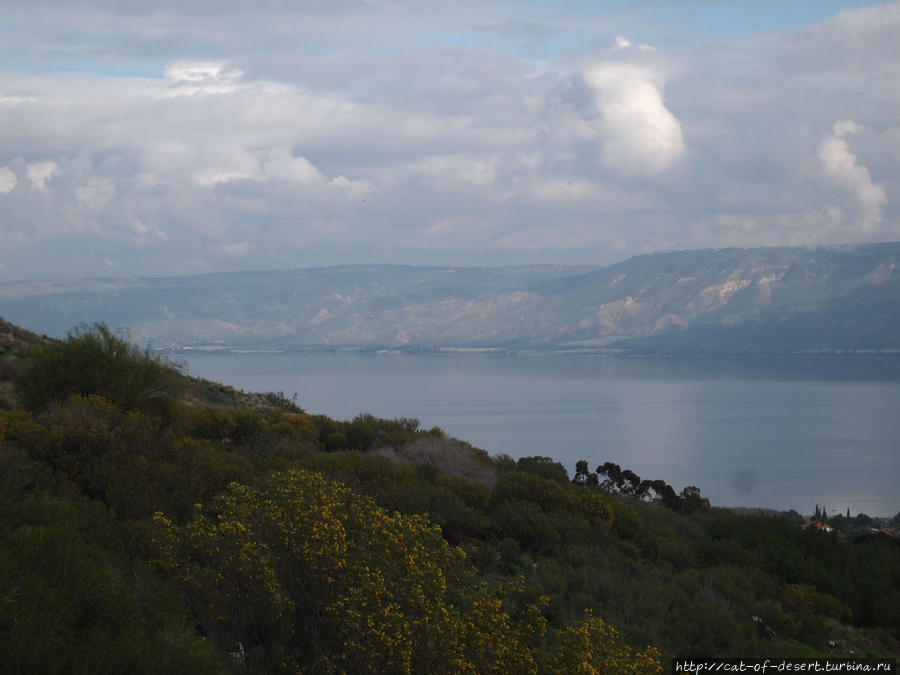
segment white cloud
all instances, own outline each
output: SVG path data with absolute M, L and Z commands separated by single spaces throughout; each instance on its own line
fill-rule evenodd
M 671 168 L 684 156 L 686 149 L 680 123 L 664 104 L 659 74 L 648 67 L 624 63 L 600 63 L 586 70 L 583 77 L 593 93 L 594 104 L 600 116 L 599 128 L 602 139 L 601 156 L 604 163 L 615 171 L 625 174 L 652 176 Z
M 284 181 L 303 186 L 324 186 L 329 180 L 305 157 L 293 155 L 289 146 L 281 145 L 260 150 L 244 147 L 239 143 L 225 141 L 210 149 L 210 153 L 221 157 L 215 166 L 209 166 L 195 171 L 192 176 L 197 185 L 208 187 L 221 183 L 243 180 L 262 182 L 274 181 Z M 353 182 L 341 175 L 335 184 L 350 188 Z
M 249 242 L 244 241 L 222 245 L 219 250 L 224 255 L 228 257 L 241 257 L 246 255 L 250 248 Z
M 254 174 L 235 171 L 225 171 L 218 169 L 202 169 L 193 173 L 193 179 L 198 185 L 207 187 L 222 183 L 252 178 Z
M 374 190 L 374 185 L 370 182 L 366 180 L 352 180 L 342 175 L 338 175 L 328 183 L 329 187 L 340 191 L 346 196 L 356 200 L 362 199 Z
M 862 130 L 853 120 L 842 120 L 835 123 L 831 134 L 825 137 L 819 145 L 817 157 L 825 176 L 854 195 L 858 205 L 859 216 L 856 223 L 862 230 L 873 230 L 883 221 L 881 209 L 887 201 L 885 191 L 881 186 L 874 183 L 868 168 L 858 163 L 858 157 L 851 152 L 844 136 L 857 134 Z
M 466 184 L 478 187 L 488 187 L 495 181 L 497 170 L 495 158 L 461 154 L 445 154 L 437 156 L 432 156 L 409 165 L 408 170 L 411 174 L 421 176 L 436 185 L 445 185 L 449 183 Z
M 267 178 L 281 179 L 304 185 L 324 184 L 326 180 L 323 174 L 307 159 L 301 156 L 293 156 L 289 147 L 285 146 L 279 146 L 269 150 L 266 157 L 262 163 L 262 174 Z
M 163 93 L 164 96 L 190 96 L 198 94 L 228 94 L 237 91 L 239 87 L 239 80 L 243 74 L 240 69 L 229 68 L 225 62 L 176 62 L 168 66 L 164 72 L 168 87 Z
M 629 39 L 628 39 L 623 36 L 614 36 L 613 45 L 612 49 L 615 51 L 629 49 L 635 47 Z M 636 48 L 642 51 L 656 51 L 653 46 L 645 44 L 639 44 Z
M 12 104 L 25 103 L 32 102 L 36 100 L 33 96 L 16 96 L 0 96 L 0 104 Z
M 852 120 L 840 120 L 833 125 L 833 133 L 834 137 L 839 138 L 849 134 L 854 135 L 858 134 L 861 130 L 861 127 Z
M 0 193 L 9 193 L 17 184 L 17 178 L 14 172 L 10 170 L 10 168 L 6 166 L 2 166 L 0 169 Z
M 230 80 L 237 79 L 242 74 L 240 70 L 227 68 L 225 62 L 175 62 L 166 67 L 164 72 L 167 79 L 177 82 L 206 82 L 225 79 Z
M 48 180 L 59 173 L 59 165 L 55 162 L 51 160 L 40 162 L 34 162 L 27 164 L 27 175 L 29 180 L 36 189 L 46 189 L 46 184 Z
M 167 234 L 154 224 L 146 222 L 140 218 L 132 215 L 126 219 L 130 227 L 129 238 L 133 241 L 140 244 L 167 242 L 169 238 Z
M 12 28 L 0 51 L 16 69 L 0 70 L 0 233 L 7 278 L 55 274 L 70 262 L 72 248 L 85 252 L 71 275 L 88 275 L 107 255 L 120 273 L 167 274 L 244 265 L 257 268 L 373 261 L 469 264 L 561 261 L 598 263 L 660 248 L 850 242 L 900 237 L 900 204 L 885 197 L 900 192 L 900 78 L 900 2 L 843 12 L 805 29 L 713 36 L 695 24 L 673 38 L 672 13 L 625 9 L 615 12 L 569 3 L 566 12 L 546 3 L 515 6 L 523 23 L 512 31 L 478 31 L 473 26 L 504 26 L 512 5 L 493 2 L 424 5 L 411 12 L 408 3 L 326 3 L 313 12 L 307 3 L 257 3 L 251 10 L 226 3 L 212 16 L 195 2 L 162 0 L 140 17 L 117 3 L 88 0 L 84 12 L 66 14 L 43 2 L 27 13 L 0 11 Z

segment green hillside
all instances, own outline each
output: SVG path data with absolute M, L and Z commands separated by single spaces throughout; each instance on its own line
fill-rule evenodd
M 797 513 L 739 513 L 713 507 L 692 487 L 679 494 L 657 477 L 643 479 L 596 456 L 569 468 L 545 457 L 495 457 L 411 419 L 384 420 L 365 415 L 346 421 L 307 414 L 281 393 L 251 394 L 188 377 L 162 358 L 137 348 L 101 324 L 76 330 L 63 341 L 45 340 L 4 322 L 0 328 L 0 643 L 5 645 L 3 670 L 14 673 L 131 672 L 658 673 L 671 656 L 896 656 L 900 651 L 900 538 L 870 532 L 873 526 L 898 527 L 861 516 L 831 518 L 832 533 L 808 526 Z

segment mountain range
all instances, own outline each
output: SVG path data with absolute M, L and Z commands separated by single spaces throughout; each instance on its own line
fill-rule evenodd
M 304 349 L 309 348 L 390 348 L 623 349 L 642 352 L 723 353 L 781 353 L 803 351 L 900 350 L 900 242 L 854 246 L 808 248 L 786 247 L 681 251 L 638 256 L 610 266 L 440 267 L 372 265 L 211 274 L 183 277 L 25 281 L 0 283 L 0 316 L 36 332 L 58 337 L 82 322 L 102 321 L 113 328 L 126 328 L 132 337 L 158 348 Z

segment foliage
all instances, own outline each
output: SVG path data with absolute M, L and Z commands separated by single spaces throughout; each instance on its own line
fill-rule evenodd
M 84 494 L 109 506 L 125 519 L 139 519 L 151 515 L 155 509 L 162 508 L 185 515 L 196 500 L 210 496 L 233 480 L 252 471 L 252 463 L 234 452 L 218 447 L 209 440 L 177 436 L 155 417 L 138 411 L 124 411 L 98 395 L 83 396 L 75 394 L 63 404 L 54 404 L 36 416 L 19 411 L 0 418 L 0 438 L 29 450 L 30 455 L 73 482 Z
M 518 460 L 517 464 L 518 470 L 562 483 L 568 482 L 568 475 L 566 469 L 562 464 L 555 461 L 549 457 L 536 456 L 532 457 L 523 457 Z
M 841 535 L 801 529 L 799 514 L 739 513 L 711 507 L 694 487 L 677 493 L 662 480 L 649 481 L 608 462 L 594 471 L 580 461 L 570 482 L 564 467 L 548 457 L 492 457 L 435 429 L 422 432 L 416 419 L 382 420 L 366 414 L 345 422 L 306 414 L 276 395 L 265 404 L 219 387 L 213 397 L 177 398 L 179 373 L 98 328 L 75 333 L 54 348 L 31 348 L 31 370 L 57 383 L 32 400 L 22 395 L 26 377 L 8 401 L 29 400 L 27 409 L 0 410 L 0 639 L 11 645 L 13 672 L 244 671 L 255 672 L 658 672 L 661 659 L 682 656 L 894 654 L 900 649 L 900 539 L 869 532 L 867 516 L 829 518 Z M 160 383 L 175 382 L 164 408 L 134 392 L 146 391 L 155 364 L 163 369 Z M 92 368 L 110 376 L 100 389 L 92 385 Z M 84 370 L 86 379 L 66 385 L 66 373 Z M 844 651 L 838 654 L 827 643 L 838 634 Z
M 172 415 L 182 382 L 181 377 L 173 365 L 147 351 L 142 351 L 114 333 L 102 322 L 89 327 L 83 326 L 71 332 L 65 340 L 34 343 L 26 353 L 31 363 L 24 376 L 19 378 L 19 393 L 26 409 L 38 410 L 54 402 L 62 402 L 74 393 L 85 395 L 101 395 L 120 407 L 130 410 L 139 410 L 168 418 Z
M 631 470 L 622 470 L 618 464 L 607 462 L 597 468 L 595 472 L 589 472 L 587 461 L 581 460 L 576 463 L 574 483 L 591 487 L 599 487 L 608 492 L 625 496 L 640 500 L 656 500 L 672 510 L 687 513 L 708 509 L 710 505 L 709 500 L 703 497 L 696 486 L 686 486 L 680 494 L 676 494 L 673 488 L 663 480 L 643 480 Z
M 267 392 L 263 396 L 267 403 L 272 406 L 290 412 L 302 412 L 302 410 L 297 404 L 298 393 L 295 393 L 290 396 L 281 391 L 276 392 Z
M 88 501 L 51 495 L 55 481 L 45 466 L 11 444 L 0 442 L 0 643 L 4 644 L 3 665 L 4 672 L 55 673 L 191 672 L 196 673 L 222 673 L 226 668 L 221 656 L 195 633 L 193 622 L 174 588 L 151 573 L 145 564 L 104 547 L 97 534 L 111 525 L 109 514 Z
M 351 449 L 368 451 L 378 447 L 403 444 L 416 438 L 420 421 L 415 418 L 402 418 L 390 420 L 377 418 L 370 414 L 362 414 L 349 421 L 335 421 L 323 415 L 316 415 L 311 418 L 318 430 L 319 439 L 325 444 L 327 450 L 332 451 Z M 441 433 L 440 430 L 432 430 L 428 433 Z
M 618 634 L 590 617 L 572 629 L 549 630 L 536 605 L 525 609 L 516 621 L 482 583 L 477 582 L 461 550 L 450 548 L 437 528 L 422 517 L 392 513 L 317 474 L 296 470 L 276 475 L 257 489 L 236 483 L 181 528 L 161 513 L 154 515 L 154 541 L 160 566 L 187 586 L 204 629 L 225 645 L 240 642 L 261 668 L 357 672 L 546 672 L 544 666 L 556 668 L 574 659 L 583 672 L 604 672 L 613 665 L 618 672 L 659 672 L 659 663 L 653 649 L 637 655 L 619 643 Z

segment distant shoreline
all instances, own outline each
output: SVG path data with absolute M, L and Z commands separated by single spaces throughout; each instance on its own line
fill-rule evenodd
M 746 358 L 761 359 L 777 358 L 860 357 L 900 357 L 900 347 L 884 349 L 816 349 L 779 352 L 675 351 L 645 351 L 608 347 L 547 347 L 459 346 L 403 346 L 313 345 L 278 348 L 230 345 L 201 344 L 170 347 L 159 347 L 152 350 L 164 354 L 178 354 L 227 353 L 236 354 L 345 353 L 371 354 L 420 355 L 460 354 L 522 356 L 563 355 L 591 355 L 635 358 Z

